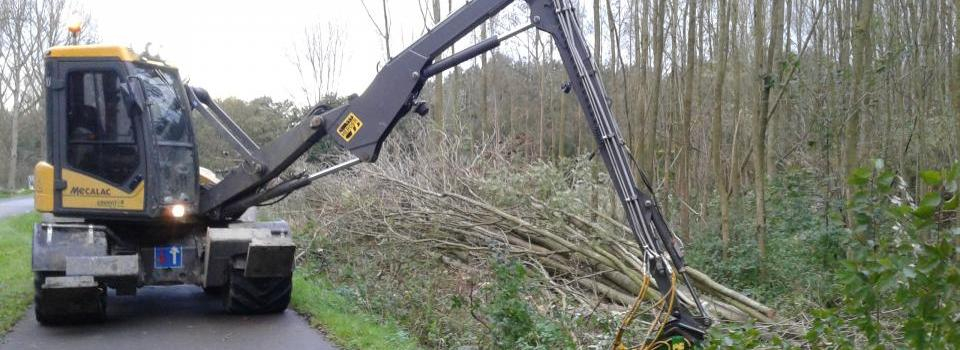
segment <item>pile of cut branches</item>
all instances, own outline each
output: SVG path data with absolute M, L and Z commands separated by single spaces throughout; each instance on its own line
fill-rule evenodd
M 342 174 L 316 187 L 304 199 L 316 210 L 322 212 L 320 225 L 324 231 L 401 240 L 408 243 L 421 245 L 441 254 L 445 263 L 455 268 L 466 269 L 494 253 L 507 255 L 523 261 L 531 272 L 542 276 L 548 283 L 550 292 L 563 298 L 573 298 L 588 306 L 603 302 L 629 306 L 639 294 L 646 270 L 638 257 L 642 255 L 628 228 L 615 218 L 619 206 L 614 200 L 590 201 L 588 197 L 610 198 L 613 194 L 602 181 L 588 181 L 591 162 L 584 159 L 570 161 L 563 165 L 543 164 L 522 164 L 509 158 L 510 151 L 476 149 L 473 156 L 463 156 L 462 145 L 447 145 L 452 151 L 425 150 L 422 146 L 393 144 L 378 164 L 361 166 L 349 174 Z M 687 274 L 701 293 L 705 306 L 712 316 L 725 320 L 775 322 L 776 314 L 774 310 L 713 280 L 691 266 Z M 691 292 L 680 287 L 679 299 L 693 310 Z M 645 294 L 652 300 L 659 300 L 660 296 L 654 287 Z

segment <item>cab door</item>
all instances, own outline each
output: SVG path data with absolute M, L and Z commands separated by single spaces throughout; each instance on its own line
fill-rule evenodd
M 143 212 L 145 205 L 146 158 L 144 154 L 141 113 L 137 110 L 129 107 L 130 92 L 123 66 L 119 61 L 66 61 L 58 63 L 57 72 L 63 88 L 55 89 L 51 97 L 60 110 L 53 113 L 60 117 L 56 126 L 59 130 L 55 143 L 57 190 L 54 196 L 58 211 L 67 213 L 95 211 L 110 215 Z

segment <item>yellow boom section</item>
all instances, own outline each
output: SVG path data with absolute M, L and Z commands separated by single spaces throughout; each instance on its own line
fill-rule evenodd
M 51 48 L 46 56 L 54 58 L 116 58 L 122 61 L 136 61 L 140 59 L 138 55 L 128 48 L 116 45 L 79 45 L 75 46 L 59 46 Z

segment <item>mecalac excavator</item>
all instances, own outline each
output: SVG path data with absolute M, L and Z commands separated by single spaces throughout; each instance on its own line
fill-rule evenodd
M 277 200 L 321 177 L 363 162 L 375 162 L 386 138 L 404 115 L 428 113 L 428 104 L 418 98 L 429 78 L 493 49 L 510 38 L 532 27 L 551 35 L 570 79 L 563 90 L 576 96 L 623 208 L 627 222 L 644 253 L 641 259 L 664 299 L 661 310 L 662 330 L 654 341 L 679 350 L 700 342 L 711 322 L 686 274 L 681 242 L 669 229 L 648 185 L 641 192 L 634 177 L 631 157 L 609 106 L 610 102 L 570 0 L 471 0 L 383 66 L 365 92 L 336 107 L 317 106 L 277 140 L 261 145 L 250 138 L 201 88 L 184 85 L 175 67 L 120 46 L 84 45 L 53 47 L 45 55 L 45 75 L 48 153 L 35 168 L 35 208 L 46 215 L 35 227 L 32 252 L 37 320 L 45 325 L 106 318 L 106 290 L 113 287 L 118 295 L 134 295 L 142 286 L 192 284 L 222 295 L 227 312 L 246 314 L 281 312 L 289 305 L 295 249 L 287 223 L 246 220 L 243 213 L 261 203 Z M 193 112 L 208 120 L 242 157 L 242 162 L 221 179 L 199 165 L 191 118 Z M 468 33 L 516 1 L 529 7 L 529 23 L 502 36 L 493 36 L 441 59 L 441 54 Z M 352 155 L 352 159 L 319 172 L 283 180 L 275 180 L 318 141 L 327 138 Z M 680 282 L 690 291 L 696 310 L 689 310 L 677 300 Z

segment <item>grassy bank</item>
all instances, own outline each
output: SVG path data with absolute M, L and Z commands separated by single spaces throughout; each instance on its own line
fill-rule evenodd
M 294 278 L 294 290 L 291 307 L 308 317 L 312 326 L 321 328 L 332 341 L 347 349 L 415 349 L 419 348 L 416 342 L 394 322 L 364 312 L 357 304 L 354 298 L 350 296 L 346 289 L 338 289 L 326 279 L 309 271 L 314 270 L 308 267 L 300 267 Z
M 38 221 L 38 214 L 28 214 L 0 220 L 0 336 L 8 331 L 22 315 L 31 302 L 32 292 L 32 274 L 30 266 L 30 260 L 31 233 L 33 224 Z

